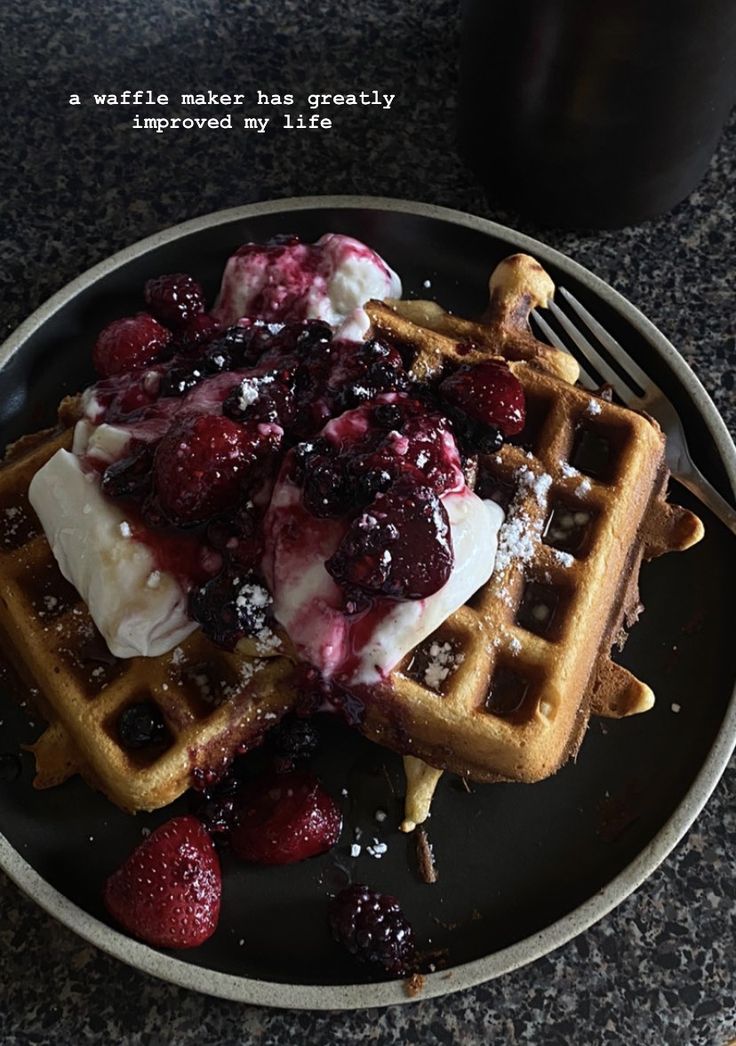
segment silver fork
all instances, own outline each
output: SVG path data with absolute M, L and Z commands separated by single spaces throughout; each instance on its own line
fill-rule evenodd
M 560 294 L 569 305 L 579 321 L 580 327 L 554 302 L 550 303 L 549 309 L 583 356 L 611 386 L 623 403 L 637 410 L 641 410 L 653 416 L 660 424 L 666 436 L 666 459 L 672 475 L 712 511 L 732 532 L 736 535 L 736 510 L 724 499 L 699 470 L 692 460 L 681 420 L 675 408 L 665 394 L 622 347 L 566 288 L 559 288 Z M 570 351 L 559 336 L 536 310 L 531 315 L 551 345 L 566 351 Z M 629 380 L 623 380 L 585 336 L 585 326 L 616 361 Z M 581 383 L 592 389 L 599 383 L 581 366 Z

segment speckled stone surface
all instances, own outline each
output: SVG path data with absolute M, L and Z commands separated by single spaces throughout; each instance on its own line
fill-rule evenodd
M 9 90 L 3 125 L 3 219 L 0 225 L 3 335 L 64 283 L 110 253 L 154 231 L 199 214 L 260 199 L 322 193 L 366 193 L 444 204 L 504 222 L 548 241 L 608 280 L 643 310 L 679 346 L 734 430 L 736 359 L 733 322 L 736 120 L 732 119 L 702 185 L 668 216 L 625 231 L 586 235 L 535 227 L 485 194 L 458 157 L 453 143 L 457 49 L 457 4 L 443 0 L 297 3 L 293 0 L 145 0 L 5 1 L 0 14 L 0 62 Z M 306 1043 L 504 1043 L 563 1044 L 631 1043 L 723 1046 L 735 1037 L 736 823 L 733 810 L 736 773 L 732 765 L 687 839 L 641 889 L 602 922 L 550 957 L 484 986 L 448 997 L 380 1012 L 324 1015 L 270 1011 L 210 999 L 148 979 L 92 949 L 50 919 L 0 876 L 0 1042 L 5 1043 Z M 336 111 L 333 132 L 230 133 L 210 131 L 156 135 L 130 129 L 131 110 L 67 106 L 68 93 L 148 88 L 174 95 L 180 90 L 278 91 L 373 89 L 398 94 L 391 110 Z

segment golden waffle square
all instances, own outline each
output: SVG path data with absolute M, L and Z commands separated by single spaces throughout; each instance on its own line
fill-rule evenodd
M 538 781 L 552 773 L 578 749 L 591 711 L 619 717 L 652 707 L 652 690 L 610 660 L 610 648 L 639 612 L 637 581 L 641 562 L 665 551 L 686 548 L 702 537 L 702 524 L 692 513 L 664 501 L 667 478 L 663 433 L 651 418 L 620 407 L 543 371 L 544 361 L 538 357 L 509 364 L 525 389 L 528 422 L 520 438 L 478 461 L 477 493 L 500 502 L 506 511 L 493 578 L 413 652 L 367 704 L 363 730 L 375 741 L 438 767 L 480 780 Z M 367 308 L 376 334 L 415 352 L 413 371 L 423 377 L 438 376 L 446 362 L 468 362 L 463 344 L 410 322 L 404 302 L 389 307 L 372 301 Z
M 200 776 L 221 773 L 236 752 L 256 745 L 265 731 L 296 703 L 290 663 L 282 658 L 258 659 L 227 652 L 214 645 L 198 630 L 166 656 L 117 659 L 110 656 L 77 592 L 62 576 L 26 495 L 31 477 L 57 449 L 71 445 L 71 430 L 27 438 L 17 445 L 0 474 L 0 639 L 9 659 L 25 682 L 42 694 L 42 710 L 51 724 L 35 746 L 38 787 L 56 784 L 77 771 L 121 807 L 128 810 L 154 809 L 172 802 Z M 128 749 L 119 742 L 117 724 L 123 709 L 140 701 L 153 701 L 166 723 L 166 739 L 151 747 Z

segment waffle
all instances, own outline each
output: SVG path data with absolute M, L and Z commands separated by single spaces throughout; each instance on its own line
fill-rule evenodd
M 8 462 L 0 471 L 0 640 L 8 658 L 27 684 L 41 693 L 42 712 L 50 725 L 32 748 L 37 761 L 37 787 L 56 785 L 77 771 L 119 806 L 130 811 L 155 809 L 173 801 L 201 775 L 204 779 L 225 767 L 236 751 L 250 748 L 296 701 L 291 665 L 285 658 L 249 658 L 217 648 L 198 629 L 169 654 L 151 658 L 113 659 L 75 589 L 62 576 L 26 495 L 30 479 L 57 449 L 71 445 L 71 429 L 27 437 L 13 448 Z M 153 701 L 162 713 L 167 729 L 167 739 L 156 745 L 131 751 L 119 743 L 117 725 L 122 710 L 139 701 Z
M 489 304 L 481 320 L 476 322 L 453 315 L 434 302 L 418 300 L 387 301 L 386 306 L 413 325 L 403 332 L 415 354 L 413 369 L 414 375 L 420 381 L 429 380 L 450 361 L 461 364 L 471 364 L 490 356 L 500 356 L 510 361 L 526 361 L 567 382 L 574 383 L 579 375 L 579 366 L 572 356 L 535 338 L 528 324 L 529 313 L 536 307 L 547 307 L 554 294 L 554 283 L 538 261 L 526 254 L 516 254 L 503 259 L 496 267 L 489 278 Z M 395 342 L 400 343 L 402 339 L 401 323 L 397 319 L 390 330 Z M 435 341 L 431 333 L 443 335 L 443 339 Z
M 537 780 L 548 775 L 577 750 L 590 713 L 620 717 L 652 706 L 651 690 L 609 659 L 611 646 L 635 618 L 638 606 L 637 577 L 642 559 L 695 543 L 703 532 L 697 517 L 665 502 L 664 438 L 654 422 L 573 387 L 579 368 L 571 356 L 534 339 L 527 321 L 532 308 L 546 305 L 555 290 L 551 280 L 534 259 L 519 254 L 504 260 L 490 277 L 490 305 L 479 323 L 453 316 L 429 301 L 372 302 L 367 308 L 375 331 L 411 354 L 414 378 L 431 382 L 447 364 L 472 363 L 490 356 L 504 356 L 526 389 L 529 423 L 519 442 L 479 461 L 478 492 L 504 502 L 508 514 L 495 577 L 411 654 L 367 703 L 363 732 L 406 756 L 408 820 L 422 820 L 444 768 L 481 780 Z M 223 652 L 196 631 L 172 653 L 156 658 L 104 659 L 104 645 L 76 591 L 63 580 L 26 496 L 31 475 L 61 446 L 69 446 L 79 402 L 73 397 L 61 405 L 60 418 L 65 429 L 22 439 L 0 475 L 0 639 L 22 676 L 44 696 L 48 728 L 35 745 L 38 787 L 55 784 L 77 771 L 124 809 L 152 809 L 172 801 L 199 775 L 214 774 L 237 750 L 249 747 L 297 701 L 288 637 L 266 657 L 252 640 L 242 640 L 236 653 Z M 143 699 L 155 701 L 165 718 L 169 737 L 159 749 L 130 752 L 119 745 L 115 724 L 125 706 Z M 583 512 L 591 517 L 583 545 L 573 555 L 540 540 L 550 506 L 559 504 L 572 517 Z M 611 458 L 603 478 L 574 472 L 569 463 L 581 430 L 608 442 Z
M 551 374 L 544 356 L 533 354 L 508 364 L 524 386 L 528 418 L 523 434 L 478 462 L 477 493 L 500 502 L 506 511 L 493 578 L 404 660 L 366 704 L 363 732 L 373 740 L 412 758 L 405 762 L 410 787 L 407 820 L 423 819 L 440 767 L 480 781 L 537 781 L 555 772 L 579 748 L 590 714 L 620 717 L 649 709 L 655 700 L 649 687 L 610 659 L 611 645 L 621 641 L 640 610 L 637 583 L 641 562 L 667 551 L 687 548 L 702 537 L 702 524 L 691 512 L 665 502 L 667 479 L 663 434 L 653 419 L 606 401 Z M 446 362 L 472 362 L 483 354 L 477 338 L 469 353 L 457 338 L 465 322 L 430 311 L 431 329 L 411 322 L 423 313 L 415 303 L 370 303 L 367 307 L 376 334 L 414 354 L 413 372 L 423 380 L 438 376 Z M 492 355 L 509 347 L 488 336 L 483 343 Z M 516 313 L 522 325 L 529 303 Z M 452 336 L 438 332 L 452 326 Z

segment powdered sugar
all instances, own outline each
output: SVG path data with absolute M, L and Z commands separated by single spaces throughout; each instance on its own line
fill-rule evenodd
M 494 573 L 498 577 L 513 564 L 525 565 L 533 559 L 540 541 L 543 518 L 547 508 L 547 497 L 552 484 L 552 477 L 544 472 L 537 474 L 530 467 L 522 466 L 513 474 L 518 488 L 516 494 L 508 508 L 506 518 L 499 531 L 499 540 Z M 542 512 L 533 516 L 524 506 L 530 491 Z M 499 590 L 498 595 L 510 603 L 510 594 L 505 590 Z
M 273 375 L 264 375 L 253 377 L 247 377 L 242 380 L 238 389 L 238 406 L 241 411 L 245 411 L 250 406 L 255 403 L 259 396 L 264 385 L 272 383 L 274 379 Z
M 557 549 L 552 549 L 552 553 L 560 564 L 564 567 L 568 568 L 572 566 L 574 562 L 574 558 L 570 553 Z
M 424 672 L 424 683 L 433 690 L 439 691 L 441 685 L 458 664 L 463 660 L 463 655 L 455 652 L 452 643 L 433 641 L 428 650 L 429 662 Z

